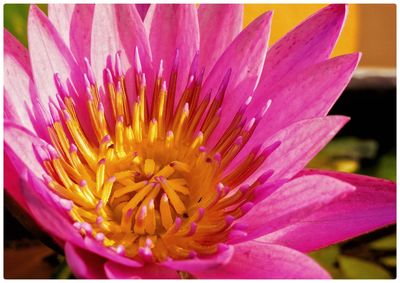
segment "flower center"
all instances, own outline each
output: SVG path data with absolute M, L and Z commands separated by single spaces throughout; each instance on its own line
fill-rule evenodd
M 175 101 L 178 70 L 176 63 L 172 68 L 168 87 L 162 75 L 162 61 L 151 96 L 136 51 L 136 65 L 134 69 L 135 95 L 129 93 L 118 54 L 115 58 L 115 68 L 106 68 L 104 88 L 98 87 L 87 59 L 86 90 L 86 108 L 91 121 L 84 121 L 71 93 L 65 87 L 56 73 L 55 80 L 59 93 L 57 97 L 59 106 L 50 101 L 49 106 L 52 119 L 48 119 L 48 131 L 53 146 L 36 147 L 47 174 L 44 178 L 49 187 L 59 196 L 70 201 L 66 208 L 74 221 L 74 225 L 83 235 L 92 237 L 116 251 L 129 257 L 153 261 L 164 261 L 169 257 L 180 259 L 216 253 L 219 243 L 224 242 L 236 231 L 232 225 L 235 220 L 245 214 L 252 205 L 253 190 L 273 173 L 267 172 L 251 185 L 237 187 L 260 166 L 274 147 L 259 153 L 257 147 L 230 172 L 224 171 L 253 133 L 260 117 L 254 118 L 247 123 L 243 117 L 244 111 L 251 99 L 238 112 L 215 146 L 207 149 L 204 145 L 220 121 L 221 108 L 230 73 L 225 76 L 213 100 L 210 93 L 200 100 L 203 71 L 197 72 L 197 55 L 193 62 L 187 85 L 179 101 Z

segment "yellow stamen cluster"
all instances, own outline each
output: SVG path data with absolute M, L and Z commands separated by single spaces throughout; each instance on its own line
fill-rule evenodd
M 136 94 L 132 102 L 126 89 L 125 77 L 121 70 L 118 54 L 115 71 L 106 70 L 107 77 L 102 94 L 94 79 L 88 63 L 88 74 L 85 78 L 87 85 L 87 108 L 90 119 L 90 135 L 79 118 L 73 99 L 62 85 L 60 78 L 56 75 L 59 107 L 50 102 L 51 119 L 48 126 L 52 146 L 40 149 L 44 167 L 49 176 L 44 176 L 48 186 L 61 197 L 73 201 L 69 212 L 76 226 L 83 235 L 91 236 L 117 252 L 132 258 L 138 258 L 156 261 L 165 261 L 168 257 L 179 259 L 215 253 L 218 244 L 227 240 L 232 230 L 232 222 L 243 215 L 249 207 L 254 188 L 264 181 L 258 180 L 252 185 L 238 188 L 265 160 L 267 153 L 254 150 L 230 174 L 224 174 L 224 169 L 237 154 L 250 137 L 258 122 L 254 119 L 246 124 L 243 115 L 243 109 L 235 116 L 223 135 L 213 148 L 206 149 L 204 145 L 219 122 L 224 94 L 229 77 L 229 73 L 222 83 L 221 87 L 212 100 L 210 92 L 201 99 L 202 72 L 193 72 L 179 101 L 175 101 L 177 78 L 177 67 L 172 68 L 168 89 L 160 71 L 151 95 L 146 84 L 145 76 L 138 65 L 135 70 Z M 106 110 L 103 104 L 106 100 L 109 104 Z

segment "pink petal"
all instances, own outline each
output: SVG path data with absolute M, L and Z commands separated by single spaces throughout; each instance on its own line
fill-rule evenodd
M 81 69 L 85 70 L 85 65 L 84 58 L 90 58 L 90 46 L 92 25 L 94 9 L 94 5 L 90 4 L 49 4 L 48 11 L 49 18 L 65 42 L 69 47 L 76 60 L 80 64 Z
M 50 191 L 48 187 L 37 177 L 38 173 L 36 173 L 29 167 L 34 165 L 29 163 L 28 167 L 20 161 L 18 165 L 15 160 L 11 159 L 14 167 L 17 165 L 19 176 L 18 182 L 19 186 L 18 187 L 24 200 L 24 207 L 39 225 L 54 238 L 56 242 L 61 243 L 64 241 L 69 241 L 79 245 L 85 245 L 81 237 L 77 230 L 73 227 L 67 212 L 60 201 L 60 198 Z M 26 159 L 33 159 L 29 155 L 33 154 L 33 150 L 26 150 L 25 146 L 24 162 L 28 161 Z M 22 140 L 26 139 L 26 134 L 20 130 L 20 137 Z M 10 126 L 5 123 L 5 139 L 7 135 L 7 130 Z M 39 164 L 35 169 L 41 171 L 42 171 Z M 13 132 L 17 132 L 18 125 Z M 36 145 L 39 141 L 35 141 Z
M 275 232 L 267 235 L 259 239 L 266 242 L 281 244 L 298 250 L 304 252 L 308 252 L 326 247 L 332 244 L 352 238 L 364 233 L 395 223 L 396 219 L 396 183 L 371 177 L 331 171 L 315 170 L 306 169 L 299 175 L 324 176 L 329 176 L 346 182 L 355 186 L 356 190 L 348 195 L 344 198 L 333 201 L 318 211 L 296 223 Z
M 49 233 L 51 237 L 56 237 L 66 241 L 83 242 L 77 230 L 72 225 L 71 221 L 67 219 L 66 212 L 62 210 L 60 206 L 57 207 L 53 198 L 55 198 L 54 194 L 50 194 L 49 190 L 45 184 L 30 172 L 27 173 L 27 178 L 21 182 L 21 189 L 28 206 L 30 213 L 38 224 L 47 232 Z
M 142 20 L 144 20 L 150 5 L 151 4 L 135 4 L 135 6 Z
M 179 49 L 179 69 L 176 104 L 177 104 L 187 80 L 191 63 L 200 45 L 199 27 L 198 23 L 197 10 L 194 4 L 162 4 L 160 5 L 152 4 L 147 13 L 145 20 L 146 29 L 149 35 L 154 64 L 158 66 L 162 58 L 164 65 L 164 73 L 168 79 L 175 56 L 176 50 Z
M 73 13 L 75 6 L 74 4 L 49 4 L 48 7 L 48 16 L 50 20 L 61 36 L 65 43 L 69 44 L 70 30 L 70 25 Z
M 331 202 L 349 193 L 354 191 L 354 187 L 351 185 L 333 178 L 324 176 L 304 176 L 293 180 L 285 184 L 274 192 L 264 200 L 257 204 L 244 216 L 237 221 L 237 225 L 246 225 L 245 231 L 248 234 L 238 241 L 243 241 L 256 238 L 273 232 L 302 220 Z
M 83 79 L 83 75 L 73 56 L 63 40 L 55 28 L 43 12 L 34 5 L 31 5 L 28 20 L 28 39 L 31 62 L 34 79 L 38 92 L 39 98 L 43 106 L 47 106 L 50 99 L 55 100 L 55 96 L 58 92 L 55 83 L 54 76 L 57 72 L 61 78 L 63 83 L 68 86 L 67 80 L 70 80 L 77 92 L 76 94 L 71 91 L 70 93 L 75 102 L 77 115 L 84 132 L 93 139 L 94 136 L 87 110 L 86 99 L 82 98 L 85 94 L 85 87 Z
M 65 83 L 67 78 L 70 78 L 79 93 L 83 93 L 84 87 L 83 76 L 75 60 L 63 40 L 49 20 L 41 10 L 34 5 L 31 5 L 28 20 L 28 39 L 30 56 L 35 83 L 39 92 L 40 99 L 43 105 L 47 105 L 50 97 L 54 98 L 57 91 L 54 81 L 54 74 L 58 72 Z
M 225 265 L 195 273 L 193 274 L 198 278 L 229 279 L 317 279 L 326 279 L 330 278 L 329 274 L 310 258 L 303 254 L 283 246 L 266 244 L 254 241 L 250 241 L 236 245 L 234 254 L 232 260 Z
M 136 268 L 128 267 L 108 260 L 104 267 L 107 278 L 112 279 L 180 279 L 177 271 L 153 264 L 149 264 L 144 266 L 140 268 Z
M 200 33 L 200 66 L 205 68 L 205 72 L 204 76 L 206 77 L 217 60 L 222 54 L 228 46 L 239 33 L 241 31 L 243 19 L 243 4 L 201 4 L 198 10 L 199 25 Z
M 16 123 L 23 125 L 30 130 L 34 132 L 34 128 L 31 119 L 28 114 L 32 112 L 32 106 L 31 97 L 36 95 L 33 84 L 28 52 L 18 40 L 6 30 L 4 30 L 4 95 L 4 117 Z
M 22 209 L 27 210 L 27 205 L 23 195 L 22 194 L 20 187 L 20 180 L 18 172 L 16 170 L 12 164 L 4 149 L 4 188 L 6 192 L 10 194 L 10 195 L 17 203 Z
M 225 264 L 230 261 L 233 254 L 233 246 L 222 245 L 217 253 L 211 256 L 203 258 L 199 258 L 197 257 L 193 259 L 183 260 L 171 260 L 160 263 L 163 266 L 180 271 L 185 271 L 191 273 L 199 272 L 205 270 L 217 267 Z
M 270 24 L 272 13 L 268 12 L 260 16 L 238 35 L 218 60 L 214 67 L 205 81 L 202 93 L 203 95 L 207 94 L 210 89 L 214 90 L 213 95 L 214 97 L 220 84 L 228 69 L 232 68 L 230 79 L 222 108 L 222 114 L 220 123 L 214 131 L 208 143 L 213 145 L 218 139 L 218 138 L 228 126 L 239 109 L 245 102 L 253 91 L 258 81 L 260 75 L 267 50 L 267 46 L 269 38 Z
M 106 66 L 110 67 L 111 62 L 113 67 L 115 63 L 115 54 L 121 50 L 120 57 L 123 71 L 127 72 L 126 77 L 129 79 L 134 76 L 132 67 L 134 64 L 135 50 L 137 46 L 143 70 L 146 74 L 146 78 L 148 85 L 152 86 L 153 76 L 152 78 L 151 52 L 149 43 L 143 23 L 134 5 L 120 4 L 116 5 L 96 5 L 94 14 L 92 35 L 91 40 L 91 63 L 96 77 L 98 81 L 103 82 L 103 72 Z M 136 96 L 131 86 L 135 83 L 127 80 L 128 94 L 131 104 Z
M 18 65 L 22 68 L 26 76 L 30 78 L 32 77 L 32 73 L 29 60 L 29 55 L 27 50 L 8 30 L 4 29 L 4 53 L 8 55 L 13 58 Z
M 124 70 L 128 69 L 130 65 L 129 58 L 123 48 L 118 31 L 118 26 L 115 9 L 115 6 L 111 5 L 96 5 L 95 8 L 93 22 L 93 27 L 91 39 L 91 64 L 96 78 L 99 82 L 103 82 L 104 73 L 103 72 L 107 64 L 110 69 L 114 64 L 114 56 L 119 51 L 123 51 L 121 55 L 121 62 Z M 133 46 L 130 54 L 134 54 L 135 46 Z
M 5 151 L 14 167 L 20 174 L 23 178 L 27 179 L 27 169 L 31 170 L 36 176 L 42 176 L 45 172 L 42 167 L 35 155 L 33 147 L 33 144 L 38 145 L 46 145 L 47 143 L 40 139 L 31 132 L 25 128 L 19 125 L 15 124 L 11 122 L 5 121 L 4 124 L 4 141 Z
M 332 51 L 337 41 L 347 15 L 347 6 L 342 4 L 330 5 L 319 11 L 298 26 L 273 45 L 268 52 L 259 84 L 255 94 L 253 107 L 257 108 L 257 106 L 265 101 L 264 91 L 287 76 L 289 73 L 298 71 L 328 58 Z
M 105 258 L 118 264 L 120 264 L 130 268 L 133 268 L 142 267 L 143 264 L 135 260 L 129 258 L 125 256 L 117 254 L 117 253 L 109 248 L 105 247 L 104 245 L 93 238 L 89 237 L 86 237 L 83 242 L 83 246 L 79 243 L 74 245 L 76 245 L 80 246 L 80 247 L 90 251 L 93 253 Z
M 65 254 L 68 265 L 71 269 L 74 274 L 77 278 L 86 279 L 105 279 L 107 278 L 104 271 L 104 267 L 105 259 L 79 248 L 68 242 L 67 242 L 64 247 Z
M 268 146 L 278 141 L 282 141 L 279 147 L 270 154 L 266 160 L 246 182 L 250 184 L 256 180 L 261 174 L 268 170 L 274 170 L 274 174 L 268 180 L 273 181 L 285 178 L 290 179 L 301 170 L 305 167 L 308 162 L 326 145 L 343 126 L 350 119 L 343 116 L 329 116 L 298 121 L 279 131 L 274 135 L 266 139 L 263 135 L 263 128 L 256 129 L 253 135 L 245 147 L 228 167 L 225 172 L 229 172 L 243 158 L 248 154 L 248 150 L 252 148 L 262 141 L 264 146 Z M 266 127 L 269 127 L 267 122 Z
M 45 173 L 41 165 L 34 154 L 33 144 L 40 145 L 47 144 L 42 140 L 40 139 L 27 129 L 19 125 L 9 121 L 4 121 L 4 173 L 5 189 L 22 208 L 27 209 L 27 200 L 22 193 L 21 184 L 22 180 L 27 180 L 29 170 L 37 176 L 41 177 L 43 173 Z
M 263 131 L 263 136 L 267 137 L 275 133 L 280 129 L 294 122 L 304 119 L 325 116 L 343 91 L 350 80 L 353 73 L 360 59 L 360 53 L 356 53 L 338 57 L 322 62 L 302 71 L 296 73 L 292 73 L 272 87 L 270 86 L 263 90 L 263 96 L 273 101 L 266 114 L 260 122 L 261 125 L 269 125 Z

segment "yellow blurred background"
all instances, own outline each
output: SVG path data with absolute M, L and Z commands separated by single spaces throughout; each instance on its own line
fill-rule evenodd
M 396 66 L 396 4 L 350 4 L 347 20 L 341 36 L 333 54 L 334 56 L 357 51 L 361 51 L 363 55 L 360 65 L 366 67 L 373 67 L 392 68 Z M 266 11 L 270 10 L 274 10 L 270 42 L 272 44 L 310 15 L 325 6 L 327 4 L 245 4 L 244 25 L 247 25 L 259 15 Z

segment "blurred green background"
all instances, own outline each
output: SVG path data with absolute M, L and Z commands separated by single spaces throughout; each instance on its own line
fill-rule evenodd
M 392 83 L 394 78 L 382 78 L 378 82 L 370 83 L 371 79 L 374 75 L 374 69 L 361 82 L 350 84 L 330 114 L 340 114 L 352 117 L 351 121 L 331 143 L 310 163 L 308 167 L 314 167 L 359 173 L 388 179 L 396 180 L 396 157 L 395 138 L 396 128 L 395 121 L 396 113 L 395 100 L 396 85 Z M 387 279 L 396 277 L 396 227 L 392 226 L 309 254 L 332 274 L 333 278 L 364 279 Z M 58 255 L 38 241 L 15 220 L 9 212 L 5 210 L 5 225 L 7 229 L 5 233 L 5 278 L 73 278 L 62 256 Z M 4 4 L 4 27 L 12 33 L 27 47 L 26 26 L 29 4 Z M 40 8 L 47 13 L 47 5 L 39 4 Z

